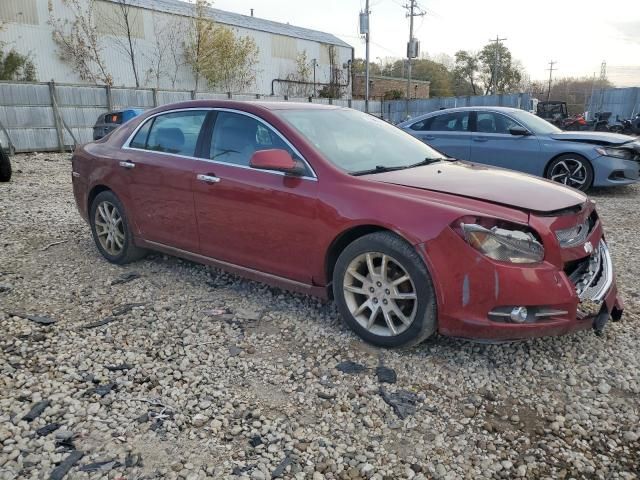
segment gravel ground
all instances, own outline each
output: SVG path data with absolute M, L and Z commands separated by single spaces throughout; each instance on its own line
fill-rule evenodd
M 172 257 L 156 255 L 126 267 L 111 266 L 99 256 L 86 225 L 76 211 L 71 189 L 69 155 L 38 154 L 14 156 L 14 180 L 0 187 L 0 478 L 61 478 L 70 464 L 66 478 L 175 479 L 227 478 L 264 479 L 278 477 L 302 479 L 493 478 L 638 478 L 640 459 L 640 354 L 639 302 L 640 250 L 638 238 L 640 186 L 594 191 L 613 252 L 620 288 L 627 307 L 622 323 L 610 324 L 601 338 L 591 332 L 503 345 L 480 345 L 438 336 L 409 351 L 382 350 L 364 344 L 341 324 L 332 305 L 288 293 Z

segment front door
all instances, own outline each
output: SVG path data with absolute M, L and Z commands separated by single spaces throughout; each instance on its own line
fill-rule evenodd
M 316 218 L 317 198 L 317 181 L 310 168 L 303 177 L 288 176 L 278 172 L 257 170 L 249 167 L 249 160 L 256 150 L 277 148 L 285 149 L 294 156 L 298 156 L 292 147 L 271 127 L 255 117 L 237 112 L 219 111 L 214 121 L 207 158 L 199 165 L 193 189 L 202 254 L 233 264 L 305 283 L 311 283 L 311 270 L 307 252 L 320 236 L 320 225 Z
M 471 134 L 471 161 L 494 166 L 511 169 L 536 175 L 540 175 L 540 161 L 541 149 L 539 139 L 534 135 L 512 135 L 509 130 L 515 126 L 520 127 L 521 125 L 505 115 L 496 112 L 484 111 L 476 111 L 475 131 Z
M 200 110 L 186 110 L 159 115 L 148 120 L 138 131 L 129 145 L 121 150 L 120 166 L 124 169 L 123 175 L 127 184 L 135 223 L 144 239 L 150 241 L 193 252 L 198 252 L 199 243 L 192 187 L 194 172 L 201 160 L 195 158 L 196 148 L 202 127 L 208 112 Z

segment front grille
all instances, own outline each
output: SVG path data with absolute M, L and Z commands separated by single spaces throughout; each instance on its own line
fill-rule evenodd
M 597 215 L 595 210 L 585 221 L 567 229 L 556 230 L 556 236 L 562 248 L 568 248 L 577 246 L 585 242 L 595 225 L 597 220 Z
M 601 240 L 591 256 L 572 264 L 568 268 L 568 272 L 569 278 L 574 285 L 579 298 L 581 302 L 601 302 L 611 286 L 613 279 L 613 269 L 610 254 L 604 241 Z

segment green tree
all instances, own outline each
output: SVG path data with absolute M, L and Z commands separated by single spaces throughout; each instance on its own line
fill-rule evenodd
M 491 94 L 506 93 L 516 91 L 522 79 L 522 73 L 516 62 L 513 61 L 511 53 L 507 47 L 501 43 L 491 42 L 483 47 L 478 56 L 480 64 L 480 77 L 484 86 L 484 92 L 486 95 Z
M 455 62 L 453 70 L 453 75 L 454 81 L 458 86 L 465 85 L 469 85 L 472 95 L 477 95 L 483 93 L 477 83 L 478 79 L 479 63 L 478 55 L 464 50 L 461 50 L 455 53 Z
M 366 66 L 365 59 L 357 58 L 353 60 L 351 68 L 353 74 L 366 74 Z M 379 64 L 370 61 L 369 66 L 370 75 L 378 75 L 382 74 L 382 72 Z
M 196 0 L 194 25 L 184 47 L 186 63 L 191 66 L 195 77 L 195 90 L 198 90 L 200 77 L 204 78 L 212 88 L 218 87 L 227 92 L 242 92 L 255 82 L 259 50 L 254 38 L 237 36 L 230 28 L 215 23 L 211 17 L 209 11 L 210 3 L 206 0 Z
M 35 66 L 29 55 L 22 55 L 13 48 L 8 49 L 6 42 L 0 41 L 0 80 L 36 81 L 36 71 Z M 0 21 L 0 32 L 5 26 Z

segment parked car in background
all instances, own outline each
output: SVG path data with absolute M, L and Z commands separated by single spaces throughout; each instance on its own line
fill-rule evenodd
M 113 111 L 106 114 L 101 114 L 98 118 L 93 128 L 93 137 L 94 141 L 102 138 L 119 126 L 144 112 L 144 110 L 139 108 L 131 108 L 128 109 Z
M 567 103 L 563 101 L 542 101 L 537 103 L 535 112 L 537 116 L 559 127 L 561 127 L 565 121 L 569 118 L 567 106 Z
M 12 175 L 12 171 L 10 159 L 8 154 L 3 148 L 0 142 L 0 182 L 9 182 Z
M 452 157 L 477 163 L 507 168 L 543 177 L 585 191 L 592 186 L 612 186 L 632 184 L 638 181 L 640 166 L 640 142 L 633 137 L 605 132 L 564 132 L 548 122 L 524 110 L 502 107 L 464 107 L 429 113 L 402 123 L 397 126 L 428 144 Z
M 566 333 L 592 327 L 600 331 L 608 318 L 620 319 L 622 312 L 609 253 L 595 205 L 581 192 L 524 174 L 451 160 L 399 129 L 373 116 L 337 106 L 265 102 L 197 101 L 159 107 L 136 118 L 106 138 L 77 148 L 72 158 L 73 188 L 78 210 L 91 227 L 97 249 L 110 263 L 123 264 L 143 257 L 147 248 L 205 263 L 278 286 L 335 300 L 345 322 L 365 340 L 384 347 L 416 344 L 434 333 L 478 339 L 505 340 Z

